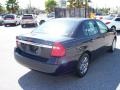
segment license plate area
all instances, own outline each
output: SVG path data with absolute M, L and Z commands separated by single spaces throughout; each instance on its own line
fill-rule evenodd
M 36 46 L 23 43 L 21 43 L 20 47 L 22 51 L 23 51 L 30 54 L 39 56 L 41 53 L 41 47 Z

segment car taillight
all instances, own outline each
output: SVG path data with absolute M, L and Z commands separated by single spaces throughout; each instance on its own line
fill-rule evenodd
M 57 42 L 55 42 L 52 49 L 51 56 L 60 57 L 64 56 L 66 52 L 65 48 L 64 47 L 61 43 Z
M 112 22 L 107 22 L 104 24 L 110 24 Z

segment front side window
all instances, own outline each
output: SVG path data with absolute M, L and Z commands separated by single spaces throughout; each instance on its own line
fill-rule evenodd
M 96 35 L 98 33 L 98 29 L 95 23 L 93 22 L 95 21 L 87 21 L 85 22 L 84 22 L 82 26 L 84 34 L 87 36 L 90 35 L 88 36 Z
M 106 25 L 102 22 L 101 21 L 97 21 L 98 27 L 99 25 L 100 33 L 106 33 L 108 29 Z

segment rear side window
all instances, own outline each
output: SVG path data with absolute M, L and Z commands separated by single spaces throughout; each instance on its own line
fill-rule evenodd
M 84 33 L 86 36 L 90 36 L 98 34 L 98 29 L 96 23 L 93 21 L 85 21 L 82 25 L 82 29 Z
M 96 21 L 99 27 L 100 31 L 100 33 L 106 33 L 108 29 L 106 25 L 102 22 L 100 21 Z

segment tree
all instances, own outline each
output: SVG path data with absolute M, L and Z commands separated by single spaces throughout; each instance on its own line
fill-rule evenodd
M 67 6 L 70 8 L 72 8 L 77 7 L 75 8 L 87 7 L 88 6 L 88 2 L 90 2 L 90 0 L 68 0 L 69 5 Z
M 0 2 L 0 13 L 5 13 L 6 11 L 5 7 L 3 7 L 3 6 Z
M 74 8 L 74 7 L 78 8 L 82 7 L 83 3 L 83 0 L 68 0 L 69 5 L 67 6 L 70 8 Z
M 19 10 L 19 6 L 17 0 L 10 0 L 6 1 L 6 9 L 9 11 L 7 12 L 14 13 Z
M 57 6 L 57 2 L 54 0 L 47 0 L 45 3 L 45 7 L 47 12 L 49 13 L 54 11 L 55 7 Z
M 0 2 L 0 12 L 1 14 L 4 10 L 4 8 Z

